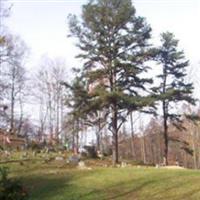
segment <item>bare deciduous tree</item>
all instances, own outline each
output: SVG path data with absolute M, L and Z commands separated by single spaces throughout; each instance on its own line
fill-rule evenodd
M 63 86 L 61 83 L 66 77 L 65 64 L 64 60 L 57 58 L 59 59 L 52 59 L 45 57 L 44 57 L 41 62 L 40 68 L 38 72 L 37 73 L 35 81 L 36 83 L 35 96 L 40 106 L 39 111 L 40 130 L 41 134 L 48 133 L 57 139 L 61 133 L 63 129 L 64 117 L 64 93 Z

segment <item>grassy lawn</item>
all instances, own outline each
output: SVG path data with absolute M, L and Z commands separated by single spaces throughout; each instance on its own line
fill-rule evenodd
M 173 200 L 200 200 L 200 171 L 184 170 L 161 169 L 147 168 L 140 168 L 140 169 L 132 167 L 126 168 L 98 168 L 87 170 L 70 169 L 55 163 L 48 164 L 36 163 L 25 163 L 24 165 L 14 164 L 9 164 L 13 176 L 17 177 L 23 180 L 30 192 L 30 200 L 109 200 L 113 199 L 122 200 L 166 200 L 164 199 Z

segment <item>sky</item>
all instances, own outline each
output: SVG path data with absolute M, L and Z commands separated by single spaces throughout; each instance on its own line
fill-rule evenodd
M 56 57 L 60 57 L 65 58 L 68 72 L 73 67 L 80 66 L 81 64 L 80 60 L 74 59 L 78 51 L 75 46 L 75 41 L 67 37 L 68 33 L 68 28 L 67 17 L 70 13 L 78 15 L 81 15 L 81 6 L 87 2 L 87 0 L 5 0 L 10 4 L 12 4 L 11 14 L 9 18 L 7 18 L 5 22 L 12 33 L 20 35 L 30 49 L 30 55 L 26 66 L 28 70 L 36 70 L 39 64 L 41 56 L 45 55 L 53 58 Z M 195 96 L 200 98 L 200 94 L 199 90 L 200 86 L 200 20 L 200 0 L 132 0 L 137 11 L 137 15 L 139 15 L 147 18 L 147 22 L 151 25 L 153 31 L 152 34 L 152 40 L 157 46 L 159 43 L 159 37 L 160 33 L 167 31 L 173 32 L 175 34 L 176 38 L 180 40 L 180 49 L 184 49 L 186 57 L 190 60 L 191 68 L 191 78 L 194 82 L 196 87 L 195 92 Z
M 80 66 L 81 64 L 80 60 L 74 59 L 78 52 L 75 46 L 75 41 L 67 37 L 68 33 L 68 25 L 67 16 L 71 13 L 81 16 L 81 6 L 87 2 L 87 0 L 0 0 L 1 1 L 5 1 L 12 5 L 11 14 L 9 18 L 6 18 L 5 22 L 12 33 L 20 35 L 30 49 L 29 59 L 26 66 L 28 70 L 33 70 L 38 68 L 41 56 L 46 55 L 53 58 L 56 57 L 61 57 L 65 59 L 68 70 L 69 72 L 72 67 Z M 183 49 L 187 58 L 190 62 L 192 69 L 191 77 L 195 84 L 200 81 L 200 58 L 199 54 L 200 50 L 200 0 L 133 0 L 133 3 L 137 11 L 137 15 L 139 15 L 147 18 L 147 22 L 152 26 L 152 40 L 154 44 L 159 45 L 159 36 L 161 32 L 168 31 L 175 33 L 176 38 L 180 40 L 180 49 Z M 195 94 L 200 98 L 200 94 L 196 89 Z
M 11 0 L 6 0 L 12 4 L 11 16 L 6 21 L 7 24 L 11 31 L 21 36 L 31 50 L 30 59 L 29 57 L 30 62 L 27 67 L 32 68 L 36 66 L 40 57 L 45 54 L 54 57 L 63 57 L 65 58 L 69 68 L 79 65 L 79 61 L 74 58 L 77 53 L 74 43 L 70 38 L 67 38 L 68 31 L 67 16 L 71 13 L 79 15 L 81 14 L 81 6 L 88 1 L 86 0 Z M 191 62 L 192 65 L 196 65 L 200 60 L 199 54 L 200 38 L 200 0 L 134 0 L 133 2 L 136 8 L 137 14 L 146 17 L 153 30 L 153 37 L 156 43 L 161 32 L 168 31 L 172 31 L 180 41 L 180 47 L 184 49 L 187 57 Z

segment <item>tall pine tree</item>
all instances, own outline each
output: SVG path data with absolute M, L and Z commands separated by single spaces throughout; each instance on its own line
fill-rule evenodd
M 175 105 L 180 102 L 184 101 L 193 104 L 196 102 L 192 97 L 193 87 L 193 83 L 186 83 L 187 69 L 189 65 L 189 61 L 185 59 L 184 52 L 178 50 L 178 40 L 175 39 L 173 34 L 169 32 L 161 33 L 161 41 L 162 45 L 158 48 L 157 59 L 158 63 L 162 70 L 161 74 L 157 76 L 160 80 L 159 86 L 152 89 L 156 92 L 161 102 L 162 108 L 163 127 L 164 145 L 164 165 L 168 165 L 168 146 L 169 141 L 168 132 L 168 127 L 169 121 L 173 123 L 177 128 L 181 128 L 181 115 L 175 113 Z
M 131 111 L 138 110 L 152 103 L 151 97 L 145 96 L 146 84 L 152 83 L 152 80 L 147 78 L 142 78 L 142 74 L 148 71 L 146 63 L 150 58 L 150 54 L 148 41 L 150 38 L 151 29 L 143 17 L 136 16 L 136 11 L 130 0 L 94 0 L 83 6 L 82 14 L 82 18 L 80 19 L 73 15 L 69 16 L 69 21 L 71 36 L 78 38 L 78 46 L 82 52 L 77 56 L 85 60 L 83 72 L 90 88 L 91 105 L 99 109 L 99 107 L 107 109 L 110 113 L 108 117 L 109 129 L 112 134 L 113 158 L 113 164 L 118 163 L 118 132 L 124 122 Z

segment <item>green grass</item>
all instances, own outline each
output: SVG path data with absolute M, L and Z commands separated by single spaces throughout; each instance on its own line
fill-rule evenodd
M 113 199 L 120 200 L 200 200 L 200 171 L 163 169 L 145 168 L 140 168 L 140 169 L 132 167 L 126 168 L 98 168 L 90 170 L 83 170 L 71 169 L 64 167 L 60 164 L 56 163 L 47 164 L 37 163 L 26 163 L 22 166 L 18 164 L 9 164 L 12 176 L 20 178 L 28 188 L 30 192 L 30 200 L 109 200 Z

